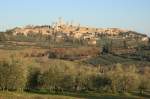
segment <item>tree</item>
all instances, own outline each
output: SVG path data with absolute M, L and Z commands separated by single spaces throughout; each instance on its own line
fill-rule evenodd
M 145 45 L 139 43 L 137 47 L 137 55 L 138 55 L 140 60 L 144 60 L 145 58 L 144 59 L 145 55 L 144 50 Z
M 26 80 L 26 70 L 24 66 L 23 66 L 21 61 L 19 61 L 13 57 L 9 60 L 4 60 L 1 62 L 0 63 L 0 89 L 3 90 L 23 90 L 25 88 Z
M 122 65 L 121 64 L 117 64 L 114 68 L 111 68 L 113 69 L 108 72 L 107 73 L 108 78 L 112 79 L 111 80 L 111 82 L 110 89 L 111 89 L 113 93 L 119 92 L 120 90 L 119 86 L 120 80 L 122 76 L 123 72 Z
M 40 83 L 39 78 L 41 74 L 40 68 L 36 67 L 31 67 L 30 69 L 29 67 L 27 80 L 26 89 L 29 90 L 34 89 L 38 89 L 39 86 L 40 88 Z
M 138 88 L 140 92 L 140 94 L 144 94 L 144 91 L 148 90 L 149 88 L 150 90 L 150 81 L 147 76 L 148 75 L 141 75 L 140 78 L 140 83 Z
M 127 41 L 125 40 L 123 40 L 123 46 L 126 50 L 127 46 Z
M 104 37 L 100 39 L 99 42 L 101 48 L 101 52 L 102 54 L 107 53 L 111 53 L 112 51 L 112 49 L 113 43 L 111 39 L 106 37 Z
M 5 34 L 0 32 L 0 41 L 5 41 L 6 40 L 6 36 L 4 35 Z
M 94 86 L 96 89 L 102 91 L 100 92 L 107 91 L 107 92 L 111 90 L 108 89 L 110 89 L 111 83 L 111 79 L 108 77 L 104 75 L 100 75 L 96 76 L 96 79 L 94 80 L 95 86 Z
M 141 94 L 145 93 L 143 92 L 150 89 L 150 68 L 148 67 L 144 67 L 143 72 L 140 76 L 140 81 L 139 88 L 138 88 L 140 92 L 140 94 Z
M 139 75 L 137 74 L 136 67 L 132 66 L 130 66 L 127 68 L 122 68 L 124 67 L 120 64 L 117 64 L 115 67 L 115 68 L 108 72 L 107 76 L 108 74 L 108 76 L 111 80 L 111 86 L 112 92 L 117 93 L 115 92 L 119 92 L 123 93 L 135 90 L 137 90 L 137 89 L 139 85 Z
M 62 85 L 60 85 L 62 80 L 64 76 L 64 73 L 61 67 L 57 65 L 53 64 L 55 65 L 50 65 L 50 66 L 47 71 L 45 71 L 42 75 L 42 76 L 39 80 L 43 82 L 41 82 L 43 86 L 43 88 L 44 88 L 48 90 L 50 91 L 48 92 L 57 92 L 59 88 L 60 89 L 62 88 L 60 86 Z
M 61 88 L 62 86 L 63 90 L 70 91 L 74 91 L 74 88 L 76 77 L 75 73 L 69 73 L 65 74 L 65 75 L 61 83 Z
M 75 83 L 74 88 L 75 86 L 75 91 L 79 91 L 85 89 L 86 81 L 86 76 L 85 72 L 83 72 L 82 70 L 78 72 L 75 79 Z

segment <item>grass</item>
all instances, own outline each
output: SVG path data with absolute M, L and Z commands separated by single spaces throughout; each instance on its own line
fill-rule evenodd
M 42 94 L 31 93 L 23 92 L 0 92 L 0 99 L 85 99 L 83 98 L 79 98 L 71 96 L 56 95 L 44 94 L 40 95 Z
M 71 93 L 65 92 L 62 94 L 57 94 L 37 93 L 39 94 L 35 93 L 21 92 L 0 92 L 0 99 L 149 99 L 150 97 L 148 96 L 141 96 L 138 94 L 102 94 L 89 92 L 87 93 Z

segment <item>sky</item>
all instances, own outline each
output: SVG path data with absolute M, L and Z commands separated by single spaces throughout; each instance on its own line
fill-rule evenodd
M 88 26 L 104 28 L 119 28 L 131 30 L 150 35 L 150 0 L 0 0 L 0 31 L 4 31 L 11 28 L 24 26 L 29 25 L 51 25 L 51 23 L 56 21 L 59 17 L 61 17 L 66 21 L 72 21 L 75 23 L 79 23 L 84 26 Z

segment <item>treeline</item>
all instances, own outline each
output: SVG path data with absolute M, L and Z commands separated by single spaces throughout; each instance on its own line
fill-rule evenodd
M 85 65 L 69 62 L 67 61 L 55 60 L 48 65 L 47 67 L 37 66 L 33 66 L 33 64 L 24 64 L 24 62 L 20 60 L 16 59 L 13 56 L 10 60 L 6 59 L 2 61 L 0 61 L 0 90 L 22 90 L 20 91 L 27 90 L 27 91 L 38 90 L 36 91 L 44 90 L 47 92 L 63 93 L 63 91 L 76 92 L 94 91 L 106 93 L 124 93 L 134 91 L 138 91 L 141 93 L 150 89 L 150 67 L 137 68 L 136 66 L 122 66 L 121 64 L 117 64 L 114 66 L 110 67 L 106 67 L 96 66 L 98 67 L 84 66 Z

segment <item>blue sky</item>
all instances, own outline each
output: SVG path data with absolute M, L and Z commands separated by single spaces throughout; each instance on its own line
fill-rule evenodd
M 18 26 L 24 26 L 30 24 L 35 25 L 39 25 L 50 24 L 54 21 L 56 21 L 58 17 L 62 17 L 64 20 L 69 21 L 80 22 L 82 26 L 83 25 L 87 25 L 95 27 L 100 27 L 104 28 L 111 27 L 115 27 L 132 30 L 148 34 L 148 32 L 150 36 L 150 0 L 1 0 L 0 3 L 0 29 L 1 31 Z

